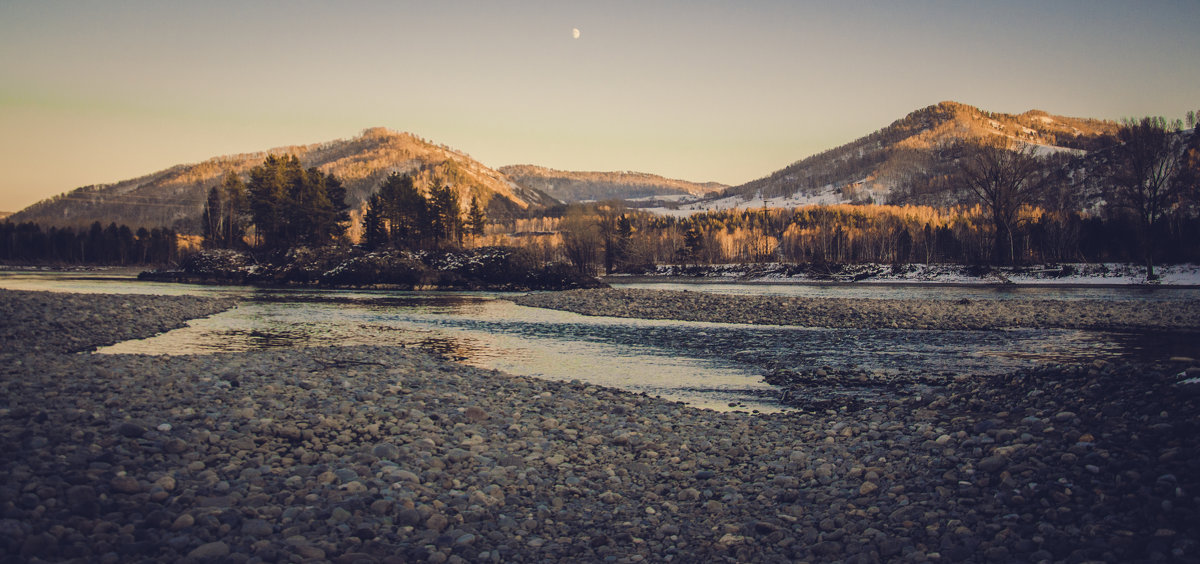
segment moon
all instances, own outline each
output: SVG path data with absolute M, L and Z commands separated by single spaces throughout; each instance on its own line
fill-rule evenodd
M 572 33 L 573 40 L 574 39 L 579 39 L 581 35 L 581 31 L 577 28 L 573 28 L 571 33 Z

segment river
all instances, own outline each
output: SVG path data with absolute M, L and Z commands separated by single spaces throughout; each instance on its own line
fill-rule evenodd
M 233 296 L 242 301 L 236 309 L 189 322 L 189 326 L 147 339 L 123 342 L 97 351 L 106 354 L 201 354 L 287 347 L 293 348 L 381 345 L 419 348 L 468 365 L 517 375 L 588 382 L 663 397 L 700 407 L 764 412 L 780 410 L 779 390 L 763 382 L 762 375 L 773 369 L 801 370 L 876 371 L 897 374 L 995 374 L 1048 362 L 1088 362 L 1097 358 L 1158 357 L 1199 352 L 1193 335 L 1141 334 L 1045 329 L 990 331 L 936 331 L 832 329 L 588 317 L 570 313 L 517 306 L 502 293 L 278 289 L 141 282 L 128 276 L 99 273 L 37 273 L 0 271 L 0 288 L 88 293 Z M 1001 289 L 973 287 L 767 285 L 715 283 L 684 285 L 692 291 L 879 298 L 1014 299 L 1198 299 L 1200 290 L 1096 288 Z M 650 284 L 654 287 L 672 288 L 671 284 Z

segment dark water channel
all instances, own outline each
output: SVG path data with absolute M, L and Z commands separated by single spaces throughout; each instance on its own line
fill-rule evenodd
M 243 301 L 236 309 L 192 322 L 186 327 L 147 339 L 123 342 L 99 351 L 112 354 L 200 354 L 268 349 L 369 345 L 414 347 L 474 366 L 513 374 L 563 380 L 578 380 L 655 395 L 714 409 L 778 410 L 780 390 L 763 382 L 763 375 L 776 370 L 794 371 L 879 372 L 894 375 L 994 374 L 1048 362 L 1089 362 L 1095 358 L 1152 357 L 1200 353 L 1195 335 L 1129 334 L 1068 330 L 949 331 L 827 329 L 588 317 L 515 305 L 503 294 L 285 290 L 142 283 L 124 278 L 0 273 L 0 287 L 82 292 L 217 295 L 234 295 Z

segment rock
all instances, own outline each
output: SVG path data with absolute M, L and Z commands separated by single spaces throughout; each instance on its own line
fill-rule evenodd
M 171 454 L 179 454 L 185 452 L 188 447 L 188 443 L 181 439 L 177 438 L 172 438 L 165 442 L 163 446 L 164 451 Z
M 113 478 L 110 483 L 113 489 L 121 493 L 130 494 L 138 493 L 142 491 L 142 486 L 136 478 L 126 475 L 120 475 Z
M 401 525 L 408 526 L 415 526 L 421 523 L 422 517 L 421 512 L 415 509 L 405 509 L 398 512 L 396 516 L 396 522 Z
M 203 544 L 188 553 L 188 558 L 200 560 L 222 558 L 230 554 L 230 549 L 229 545 L 222 541 L 216 541 Z
M 470 452 L 459 448 L 451 448 L 446 453 L 446 457 L 452 462 L 457 463 L 462 462 L 471 457 Z
M 983 459 L 976 465 L 979 470 L 990 473 L 996 473 L 1006 468 L 1009 464 L 1009 460 L 1003 456 L 990 456 Z
M 464 414 L 467 419 L 474 422 L 481 422 L 487 420 L 489 417 L 488 413 L 483 409 L 477 406 L 470 406 L 465 409 Z
M 448 526 L 449 520 L 443 515 L 439 513 L 432 513 L 425 522 L 425 527 L 433 531 L 440 532 Z
M 875 492 L 879 489 L 878 485 L 872 482 L 863 482 L 858 490 L 860 495 L 869 495 Z
M 393 461 L 398 459 L 400 455 L 400 450 L 396 445 L 389 443 L 378 443 L 372 449 L 372 454 L 376 457 L 383 460 L 389 460 Z
M 394 470 L 389 473 L 390 479 L 397 481 L 405 481 L 417 484 L 421 484 L 421 479 L 417 475 L 410 471 L 406 470 Z
M 177 483 L 174 477 L 168 475 L 160 478 L 154 482 L 154 485 L 167 492 L 175 491 Z
M 191 514 L 184 513 L 175 519 L 171 526 L 171 529 L 177 531 L 193 526 L 195 519 Z
M 1075 412 L 1067 411 L 1062 411 L 1054 415 L 1053 420 L 1058 423 L 1066 423 L 1072 421 L 1076 416 Z
M 123 422 L 117 427 L 117 431 L 121 436 L 129 438 L 139 438 L 145 435 L 147 431 L 145 428 L 138 424 L 131 422 Z
M 242 534 L 260 538 L 266 538 L 273 534 L 274 528 L 272 524 L 262 519 L 249 519 L 243 522 L 241 530 Z

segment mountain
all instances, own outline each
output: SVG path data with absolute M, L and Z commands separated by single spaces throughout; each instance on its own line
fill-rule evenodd
M 269 155 L 295 155 L 304 167 L 315 167 L 323 172 L 337 176 L 347 188 L 347 202 L 353 211 L 361 211 L 365 201 L 389 173 L 396 172 L 414 174 L 420 186 L 434 178 L 455 188 L 464 207 L 474 195 L 493 217 L 529 208 L 557 204 L 554 199 L 542 192 L 515 184 L 502 174 L 479 163 L 464 153 L 410 135 L 381 128 L 372 128 L 351 139 L 317 144 L 281 147 L 266 151 L 217 157 L 195 164 L 180 165 L 138 178 L 112 184 L 87 186 L 35 204 L 9 217 L 12 222 L 34 221 L 44 226 L 86 226 L 95 221 L 141 227 L 171 226 L 184 233 L 198 233 L 206 193 L 230 171 L 244 176 Z
M 767 176 L 726 190 L 719 194 L 679 209 L 722 209 L 734 207 L 791 206 L 813 203 L 835 203 L 852 202 L 944 204 L 953 203 L 962 196 L 938 180 L 954 170 L 964 144 L 977 143 L 982 139 L 998 135 L 1034 145 L 1039 154 L 1070 153 L 1079 154 L 1111 144 L 1118 127 L 1116 122 L 1058 116 L 1035 110 L 1016 115 L 989 112 L 964 104 L 948 101 L 917 110 L 884 128 L 850 143 L 801 160 Z
M 512 165 L 497 169 L 522 187 L 541 191 L 563 202 L 596 201 L 615 199 L 623 200 L 664 196 L 704 196 L 728 188 L 727 185 L 712 182 L 700 183 L 665 178 L 657 175 L 634 172 L 573 172 L 556 170 L 532 165 Z

